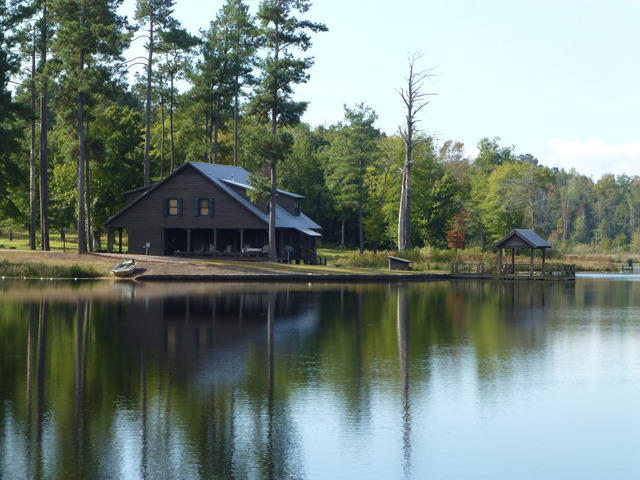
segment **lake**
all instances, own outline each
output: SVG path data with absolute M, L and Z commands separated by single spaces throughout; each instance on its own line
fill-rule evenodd
M 640 276 L 628 275 L 579 276 L 575 282 L 444 281 L 408 284 L 300 285 L 140 284 L 125 282 L 0 281 L 0 478 L 183 479 L 199 478 L 350 479 L 630 479 L 640 474 Z

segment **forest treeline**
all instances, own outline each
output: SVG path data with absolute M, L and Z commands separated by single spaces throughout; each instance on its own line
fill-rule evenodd
M 406 109 L 408 118 L 398 118 L 399 133 L 385 133 L 376 126 L 377 114 L 367 102 L 344 106 L 344 118 L 334 125 L 314 127 L 300 121 L 308 102 L 294 100 L 295 85 L 308 81 L 313 58 L 310 54 L 312 36 L 328 30 L 322 23 L 313 22 L 308 0 L 263 0 L 254 16 L 241 0 L 225 0 L 205 31 L 187 32 L 174 17 L 172 0 L 138 0 L 135 16 L 130 20 L 117 14 L 122 0 L 0 0 L 0 222 L 7 227 L 30 229 L 32 248 L 48 249 L 48 231 L 77 230 L 87 249 L 101 249 L 102 223 L 125 205 L 121 192 L 163 179 L 187 160 L 239 165 L 253 172 L 257 191 L 275 192 L 263 176 L 267 166 L 278 187 L 305 195 L 302 210 L 323 227 L 323 242 L 370 249 L 486 246 L 513 228 L 531 228 L 563 249 L 640 249 L 640 230 L 635 213 L 640 206 L 640 177 L 605 175 L 596 181 L 577 172 L 545 167 L 533 156 L 501 144 L 498 138 L 481 138 L 476 159 L 465 156 L 465 145 L 454 140 L 440 141 L 427 134 L 432 126 L 418 123 L 418 113 L 426 104 L 418 56 L 409 58 L 406 83 L 397 99 Z M 136 39 L 145 41 L 145 57 L 124 58 L 124 51 Z M 128 70 L 140 64 L 145 69 L 129 84 Z

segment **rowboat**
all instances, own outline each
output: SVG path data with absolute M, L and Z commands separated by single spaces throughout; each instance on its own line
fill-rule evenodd
M 125 261 L 115 266 L 112 270 L 113 275 L 117 277 L 127 277 L 132 275 L 136 269 L 136 261 L 134 259 L 127 261 Z

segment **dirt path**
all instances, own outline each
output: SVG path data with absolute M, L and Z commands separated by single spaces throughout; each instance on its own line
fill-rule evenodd
M 0 249 L 0 260 L 4 259 L 14 262 L 48 263 L 62 265 L 71 265 L 75 264 L 92 267 L 101 275 L 110 276 L 112 267 L 124 260 L 135 259 L 138 265 L 137 275 L 206 275 L 283 273 L 277 264 L 271 268 L 269 262 L 250 262 L 226 260 L 181 258 L 157 256 L 136 255 L 109 253 L 90 253 L 82 255 L 69 252 L 45 252 L 37 251 Z

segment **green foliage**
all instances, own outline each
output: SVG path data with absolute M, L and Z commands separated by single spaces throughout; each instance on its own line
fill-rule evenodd
M 377 141 L 381 134 L 374 124 L 377 119 L 376 113 L 369 107 L 362 103 L 351 109 L 345 106 L 345 120 L 333 128 L 329 133 L 329 143 L 321 149 L 321 157 L 325 170 L 325 179 L 336 210 L 343 219 L 350 215 L 366 202 L 366 188 L 364 177 L 367 168 L 377 159 L 379 152 Z
M 100 276 L 93 268 L 84 266 L 74 265 L 70 267 L 52 264 L 42 263 L 16 262 L 11 262 L 6 259 L 0 262 L 0 276 L 12 278 L 93 278 Z
M 312 4 L 307 0 L 262 0 L 257 16 L 262 28 L 262 35 L 267 53 L 260 65 L 262 72 L 252 105 L 253 111 L 264 119 L 270 118 L 273 124 L 289 125 L 297 123 L 307 106 L 307 102 L 292 100 L 293 86 L 307 81 L 309 77 L 307 71 L 313 64 L 313 57 L 295 58 L 293 50 L 305 52 L 311 47 L 310 33 L 328 31 L 325 25 L 297 18 L 294 13 L 306 14 Z

